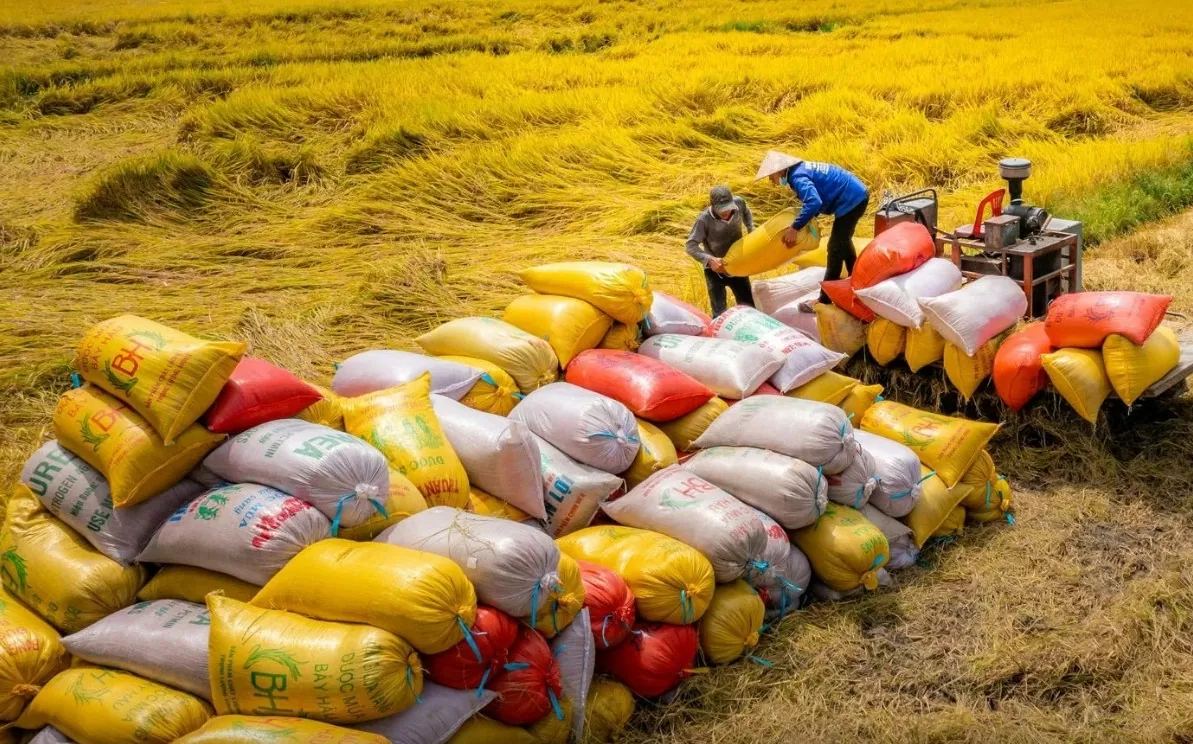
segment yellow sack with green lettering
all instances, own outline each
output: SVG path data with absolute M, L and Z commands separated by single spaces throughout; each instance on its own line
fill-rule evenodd
M 430 399 L 430 373 L 425 373 L 408 383 L 356 397 L 343 399 L 346 432 L 366 440 L 384 454 L 394 470 L 414 484 L 429 505 L 467 508 L 469 485 L 467 473 L 443 431 Z
M 308 383 L 322 395 L 323 399 L 314 403 L 299 413 L 294 417 L 313 423 L 320 424 L 339 431 L 344 431 L 343 413 L 339 396 L 331 390 L 321 386 Z
M 18 728 L 35 729 L 50 725 L 74 741 L 90 744 L 170 744 L 202 726 L 212 715 L 211 707 L 196 696 L 147 680 L 126 672 L 86 665 L 66 669 L 45 685 L 15 724 Z
M 389 739 L 379 735 L 301 718 L 266 716 L 225 715 L 212 718 L 201 728 L 178 740 L 176 744 L 389 744 Z
M 915 452 L 923 464 L 933 469 L 949 487 L 956 485 L 984 449 L 989 441 L 999 429 L 999 425 L 948 416 L 922 410 L 888 400 L 876 403 L 867 410 L 860 423 L 861 429 L 904 444 Z
M 14 720 L 19 717 L 26 705 L 53 676 L 68 667 L 70 658 L 56 631 L 8 594 L 0 594 L 0 722 Z
M 848 592 L 862 586 L 871 591 L 878 588 L 877 570 L 888 562 L 890 553 L 887 539 L 881 530 L 856 510 L 830 501 L 815 524 L 795 531 L 791 535 L 792 542 L 806 554 L 817 578 L 832 589 L 839 592 Z
M 22 601 L 62 633 L 76 632 L 112 613 L 134 603 L 136 594 L 145 581 L 146 569 L 142 566 L 125 567 L 100 553 L 83 538 L 49 513 L 26 486 L 18 483 L 10 500 L 3 534 L 0 538 L 0 576 L 8 593 Z
M 172 445 L 166 445 L 146 420 L 121 401 L 97 388 L 87 386 L 65 392 L 60 398 L 53 417 L 53 430 L 59 444 L 102 473 L 108 481 L 113 505 L 117 508 L 133 505 L 158 495 L 179 482 L 224 439 L 224 435 L 214 434 L 197 424 L 184 430 Z
M 82 377 L 129 405 L 148 422 L 167 445 L 198 420 L 216 399 L 246 350 L 244 343 L 204 341 L 150 320 L 133 315 L 122 315 L 97 324 L 86 333 L 77 350 L 74 364 Z
M 209 647 L 209 672 L 215 709 L 219 714 L 278 715 L 310 718 L 332 723 L 354 724 L 395 715 L 412 706 L 422 691 L 423 677 L 419 657 L 409 643 L 387 631 L 364 625 L 313 620 L 290 612 L 260 608 L 213 594 L 206 599 L 211 616 Z

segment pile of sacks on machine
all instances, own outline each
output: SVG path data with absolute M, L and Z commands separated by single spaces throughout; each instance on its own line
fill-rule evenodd
M 1044 322 L 1021 323 L 1028 302 L 1019 282 L 1005 276 L 985 276 L 964 283 L 961 271 L 951 260 L 935 257 L 934 243 L 926 227 L 904 222 L 879 235 L 859 254 L 851 277 L 825 283 L 823 268 L 809 267 L 786 276 L 754 283 L 759 309 L 831 348 L 851 356 L 866 347 L 870 358 L 886 367 L 902 357 L 912 372 L 942 361 L 946 377 L 966 401 L 989 379 L 1005 404 L 1017 412 L 1051 384 L 1083 418 L 1095 423 L 1099 409 L 1112 391 L 1129 406 L 1180 362 L 1180 347 L 1173 329 L 1160 325 L 1172 297 L 1134 292 L 1091 292 L 1063 295 L 1050 305 Z M 808 309 L 823 289 L 834 303 Z
M 844 357 L 756 310 L 737 307 L 717 320 L 648 286 L 644 272 L 624 264 L 580 262 L 536 267 L 521 274 L 533 292 L 512 301 L 503 318 L 454 319 L 416 339 L 426 354 L 370 349 L 342 361 L 327 391 L 250 355 L 241 343 L 205 341 L 135 315 L 113 318 L 90 328 L 76 351 L 79 386 L 60 397 L 49 440 L 30 457 L 8 502 L 0 549 L 3 582 L 0 717 L 43 741 L 225 742 L 285 731 L 303 740 L 355 742 L 553 742 L 610 740 L 626 725 L 638 697 L 662 697 L 698 667 L 753 656 L 761 633 L 814 596 L 837 598 L 880 586 L 890 569 L 911 565 L 927 541 L 959 531 L 966 520 L 1009 520 L 1010 491 L 984 448 L 998 427 L 903 406 L 832 370 Z

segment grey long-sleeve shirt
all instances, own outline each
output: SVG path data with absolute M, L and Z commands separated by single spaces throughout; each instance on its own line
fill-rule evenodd
M 711 258 L 723 258 L 733 243 L 743 236 L 743 222 L 745 227 L 745 232 L 752 232 L 754 228 L 752 215 L 743 198 L 734 196 L 734 201 L 738 208 L 731 220 L 725 221 L 718 218 L 709 207 L 702 211 L 697 218 L 687 239 L 685 248 L 688 255 L 706 267 Z

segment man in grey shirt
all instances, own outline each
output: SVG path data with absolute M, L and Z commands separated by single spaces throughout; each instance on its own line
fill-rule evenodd
M 710 206 L 699 214 L 686 241 L 686 252 L 703 266 L 713 318 L 717 317 L 726 310 L 727 288 L 731 289 L 738 304 L 754 305 L 749 277 L 731 277 L 726 274 L 723 259 L 731 246 L 745 234 L 754 230 L 752 215 L 744 200 L 733 195 L 728 186 L 718 185 L 710 191 Z

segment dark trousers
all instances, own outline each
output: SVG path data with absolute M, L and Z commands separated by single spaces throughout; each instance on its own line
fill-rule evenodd
M 825 281 L 840 280 L 843 266 L 852 275 L 855 258 L 855 254 L 852 240 L 858 223 L 868 210 L 869 196 L 848 212 L 835 218 L 833 224 L 828 242 Z M 822 291 L 820 297 L 820 303 L 830 303 L 827 295 Z
M 754 301 L 749 277 L 734 277 L 721 274 L 706 268 L 704 274 L 710 301 L 712 318 L 716 318 L 726 310 L 727 295 L 726 288 L 731 289 L 737 304 L 747 305 L 753 307 Z

